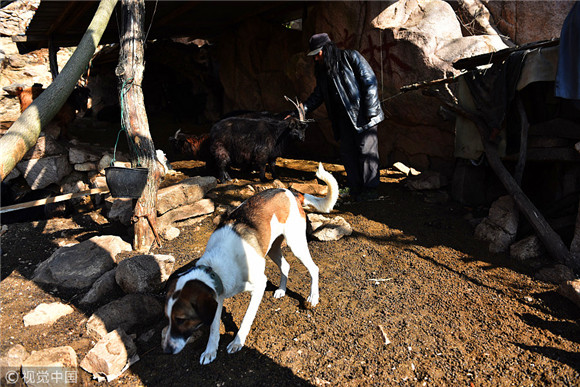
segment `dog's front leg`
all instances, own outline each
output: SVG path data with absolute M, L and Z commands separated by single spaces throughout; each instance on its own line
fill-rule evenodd
M 227 346 L 228 353 L 234 353 L 240 350 L 244 346 L 245 340 L 248 334 L 262 299 L 266 286 L 267 278 L 265 275 L 260 278 L 252 285 L 250 289 L 245 289 L 251 292 L 251 298 L 248 307 L 236 336 L 232 342 Z
M 215 315 L 210 328 L 208 343 L 205 350 L 202 354 L 200 360 L 200 364 L 205 365 L 209 364 L 216 358 L 220 335 L 219 336 L 220 328 L 220 324 L 223 305 L 223 300 L 218 300 L 218 304 L 217 306 Z

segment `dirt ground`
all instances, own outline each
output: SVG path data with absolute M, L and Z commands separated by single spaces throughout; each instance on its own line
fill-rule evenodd
M 177 355 L 162 354 L 159 331 L 167 324 L 162 320 L 153 327 L 143 327 L 136 335 L 154 328 L 155 335 L 148 341 L 137 340 L 140 360 L 118 379 L 108 384 L 115 386 L 280 386 L 321 385 L 520 386 L 543 385 L 567 386 L 580 385 L 580 309 L 556 293 L 556 286 L 535 280 L 530 268 L 517 265 L 506 255 L 488 253 L 486 244 L 474 240 L 472 227 L 468 221 L 471 209 L 452 203 L 433 203 L 432 194 L 412 192 L 404 187 L 402 175 L 386 170 L 382 172 L 379 200 L 356 203 L 341 203 L 331 216 L 342 216 L 353 226 L 353 235 L 334 242 L 309 241 L 309 246 L 314 260 L 320 268 L 320 304 L 313 310 L 306 309 L 304 303 L 309 287 L 309 277 L 305 269 L 288 250 L 285 254 L 291 266 L 287 296 L 277 300 L 272 297 L 279 280 L 277 268 L 270 260 L 267 265 L 268 287 L 243 350 L 230 356 L 226 350 L 240 323 L 249 300 L 247 293 L 226 301 L 217 360 L 206 366 L 199 365 L 199 358 L 205 347 L 207 334 Z M 125 228 L 109 224 L 97 213 L 86 213 L 63 219 L 10 225 L 2 240 L 2 259 L 0 347 L 3 354 L 15 344 L 22 344 L 29 351 L 70 344 L 76 351 L 80 361 L 92 346 L 84 325 L 94 309 L 78 306 L 82 294 L 69 294 L 38 286 L 29 280 L 37 264 L 46 259 L 62 244 L 72 240 L 83 241 L 95 235 L 114 234 L 129 238 Z M 180 236 L 153 252 L 174 255 L 178 268 L 200 257 L 214 225 L 212 215 L 201 223 L 183 228 Z M 50 326 L 24 327 L 22 317 L 40 303 L 62 301 L 72 305 L 76 311 Z M 315 162 L 286 162 L 281 172 L 282 182 L 313 180 Z M 218 186 L 216 202 L 237 200 L 230 186 Z M 79 376 L 81 385 L 98 385 L 81 369 Z M 182 168 L 182 172 L 193 175 L 199 172 L 194 168 Z M 333 168 L 336 177 L 340 177 L 340 168 Z

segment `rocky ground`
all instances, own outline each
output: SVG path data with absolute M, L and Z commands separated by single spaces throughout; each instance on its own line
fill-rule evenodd
M 160 331 L 167 324 L 163 321 L 135 330 L 139 361 L 110 385 L 146 386 L 193 385 L 247 386 L 264 385 L 570 385 L 580 385 L 580 313 L 577 306 L 555 292 L 558 286 L 536 280 L 528 268 L 516 265 L 506 254 L 489 254 L 486 244 L 473 239 L 473 228 L 467 220 L 471 209 L 450 202 L 432 203 L 432 194 L 412 192 L 403 186 L 404 175 L 382 170 L 379 200 L 358 203 L 341 203 L 333 214 L 343 216 L 353 228 L 353 234 L 333 242 L 310 241 L 309 248 L 320 269 L 321 303 L 310 311 L 303 304 L 309 288 L 308 273 L 288 250 L 285 254 L 291 266 L 287 297 L 276 300 L 272 296 L 278 281 L 277 269 L 271 261 L 266 266 L 270 282 L 244 349 L 233 355 L 226 354 L 226 345 L 234 337 L 250 299 L 245 293 L 227 301 L 222 319 L 221 339 L 217 360 L 208 366 L 199 366 L 199 358 L 205 347 L 207 332 L 178 355 L 163 355 L 160 344 Z M 34 269 L 60 246 L 71 241 L 82 241 L 96 235 L 119 235 L 129 240 L 126 229 L 104 221 L 98 213 L 86 213 L 63 219 L 9 225 L 2 239 L 2 261 L 0 343 L 2 355 L 19 343 L 29 351 L 69 345 L 76 351 L 79 362 L 94 345 L 86 330 L 87 320 L 95 308 L 79 305 L 82 295 L 39 286 L 30 280 Z M 174 255 L 177 268 L 199 258 L 214 227 L 213 215 L 196 225 L 182 227 L 180 236 L 153 252 Z M 23 317 L 41 303 L 59 301 L 73 306 L 73 312 L 51 325 L 23 326 Z M 286 162 L 281 172 L 283 183 L 313 180 L 314 162 Z M 238 200 L 235 187 L 220 185 L 213 192 L 217 205 Z M 85 371 L 78 370 L 78 380 L 80 385 L 97 385 Z M 195 168 L 181 168 L 182 172 L 193 175 L 200 172 Z M 340 179 L 340 168 L 331 169 Z M 144 331 L 153 333 L 151 339 L 143 335 Z M 161 301 L 163 294 L 153 294 Z

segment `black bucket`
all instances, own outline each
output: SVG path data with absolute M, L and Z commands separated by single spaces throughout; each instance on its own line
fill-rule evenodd
M 110 167 L 105 168 L 105 173 L 107 185 L 113 197 L 138 199 L 141 195 L 144 188 L 147 182 L 148 168 L 142 168 Z

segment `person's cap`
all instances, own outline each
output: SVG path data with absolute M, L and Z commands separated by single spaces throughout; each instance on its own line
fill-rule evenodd
M 327 33 L 320 33 L 312 36 L 309 41 L 309 50 L 310 50 L 307 54 L 307 56 L 312 56 L 316 55 L 321 51 L 323 46 L 331 41 Z

